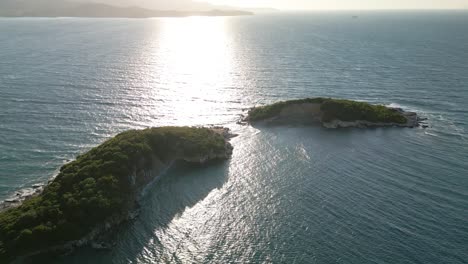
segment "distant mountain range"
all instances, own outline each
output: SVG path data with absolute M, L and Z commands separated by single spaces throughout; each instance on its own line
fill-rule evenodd
M 123 7 L 134 6 L 153 10 L 157 10 L 196 11 L 207 11 L 215 9 L 220 10 L 230 10 L 239 9 L 234 7 L 219 5 L 215 5 L 208 3 L 199 1 L 189 0 L 64 0 L 66 1 L 80 3 L 87 3 L 91 2 L 105 4 L 118 7 Z
M 254 15 L 249 11 L 229 9 L 197 9 L 192 6 L 188 5 L 188 10 L 180 9 L 169 10 L 167 9 L 156 10 L 134 6 L 111 5 L 106 3 L 83 2 L 78 0 L 69 1 L 59 0 L 0 0 L 0 16 L 5 17 L 121 17 L 136 18 L 159 17 L 172 17 L 195 16 L 229 16 Z M 208 5 L 205 7 L 217 7 Z M 118 4 L 119 0 L 115 0 Z

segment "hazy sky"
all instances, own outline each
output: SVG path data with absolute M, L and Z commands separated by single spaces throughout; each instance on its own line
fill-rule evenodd
M 283 9 L 451 9 L 468 8 L 468 0 L 204 0 L 207 2 L 218 4 L 224 4 L 236 6 L 255 7 L 273 7 Z

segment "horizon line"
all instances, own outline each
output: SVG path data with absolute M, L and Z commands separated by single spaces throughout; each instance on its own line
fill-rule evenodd
M 285 11 L 468 11 L 468 7 L 464 7 L 466 8 L 361 8 L 363 9 L 355 8 L 357 9 L 351 8 L 346 8 L 340 9 L 342 8 L 326 9 L 316 9 L 312 8 L 302 9 L 292 9 L 270 8 L 262 8 L 265 9 L 274 9 L 280 12 Z M 235 8 L 246 9 L 255 9 L 255 7 L 237 7 Z

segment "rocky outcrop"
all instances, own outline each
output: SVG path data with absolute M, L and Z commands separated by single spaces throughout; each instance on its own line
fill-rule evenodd
M 11 197 L 0 202 L 0 212 L 6 210 L 10 208 L 18 207 L 19 206 L 26 200 L 41 194 L 44 188 L 44 184 L 35 184 L 30 188 L 26 188 L 15 192 L 14 196 Z

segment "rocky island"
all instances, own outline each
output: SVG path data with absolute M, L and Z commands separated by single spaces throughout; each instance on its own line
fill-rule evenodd
M 177 127 L 161 127 L 142 130 L 133 130 L 122 133 L 98 146 L 62 167 L 57 177 L 48 184 L 40 193 L 27 199 L 17 206 L 4 209 L 0 214 L 0 263 L 6 263 L 18 258 L 25 258 L 42 253 L 57 252 L 68 252 L 77 247 L 92 244 L 97 238 L 123 222 L 133 217 L 138 207 L 138 201 L 144 189 L 157 179 L 173 162 L 181 160 L 192 163 L 204 163 L 215 160 L 224 160 L 230 158 L 233 148 L 228 141 L 231 136 L 228 129 L 219 127 L 211 128 Z
M 421 119 L 413 112 L 407 112 L 399 108 L 392 108 L 381 105 L 373 105 L 368 103 L 349 100 L 326 98 L 308 98 L 298 100 L 284 101 L 268 105 L 251 108 L 246 116 L 242 121 L 250 124 L 263 123 L 287 123 L 300 121 L 301 122 L 320 123 L 326 128 L 335 128 L 356 127 L 360 128 L 369 127 L 415 127 L 419 126 Z

